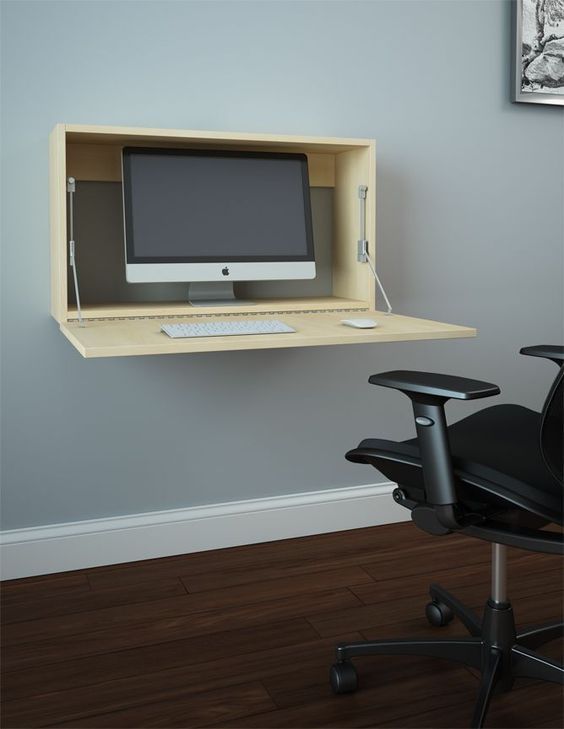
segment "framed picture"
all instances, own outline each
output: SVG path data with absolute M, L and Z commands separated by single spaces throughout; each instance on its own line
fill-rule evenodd
M 514 22 L 514 101 L 519 102 L 564 105 L 564 0 L 513 0 Z

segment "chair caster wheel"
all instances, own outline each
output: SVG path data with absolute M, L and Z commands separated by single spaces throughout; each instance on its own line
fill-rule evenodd
M 428 622 L 435 627 L 441 627 L 450 623 L 454 617 L 454 614 L 450 607 L 443 603 L 434 600 L 426 605 L 425 612 Z
M 332 690 L 336 694 L 352 693 L 358 689 L 358 676 L 354 665 L 349 661 L 345 661 L 333 664 L 330 670 L 330 681 Z

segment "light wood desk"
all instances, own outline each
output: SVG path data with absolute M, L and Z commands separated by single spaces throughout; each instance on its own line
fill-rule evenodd
M 375 305 L 375 283 L 368 264 L 358 261 L 357 243 L 359 236 L 359 186 L 366 187 L 366 236 L 370 253 L 376 258 L 376 144 L 372 139 L 331 138 L 262 134 L 57 124 L 50 136 L 51 312 L 62 332 L 84 357 L 100 357 L 296 347 L 467 337 L 477 334 L 472 328 L 396 315 L 388 316 L 372 310 Z M 259 298 L 249 306 L 193 308 L 183 302 L 138 300 L 133 288 L 130 302 L 107 290 L 107 268 L 97 256 L 90 256 L 92 269 L 79 268 L 79 275 L 90 276 L 96 291 L 103 291 L 105 299 L 95 302 L 82 301 L 82 313 L 87 326 L 79 328 L 68 275 L 69 267 L 66 184 L 69 176 L 76 178 L 78 187 L 83 183 L 119 183 L 121 179 L 121 157 L 123 147 L 133 145 L 201 149 L 252 150 L 274 152 L 302 152 L 308 156 L 310 187 L 330 189 L 332 198 L 329 241 L 317 240 L 315 245 L 326 245 L 326 260 L 330 261 L 329 290 L 323 295 L 312 292 L 303 293 L 300 298 Z M 197 321 L 200 316 L 223 318 L 227 316 L 280 319 L 296 329 L 294 334 L 238 336 L 174 340 L 159 332 L 161 324 L 168 321 Z M 358 330 L 340 325 L 341 318 L 378 318 L 380 326 L 373 330 Z M 111 231 L 105 233 L 112 246 L 123 247 L 123 223 L 120 219 Z M 81 239 L 76 242 L 80 262 Z

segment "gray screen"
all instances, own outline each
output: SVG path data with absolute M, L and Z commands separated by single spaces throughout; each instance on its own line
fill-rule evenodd
M 232 156 L 181 154 L 167 154 L 159 151 L 141 152 L 130 149 L 124 152 L 124 183 L 128 261 L 205 261 L 219 259 L 223 261 L 250 260 L 254 261 L 313 260 L 309 191 L 306 175 L 304 187 L 304 158 L 300 155 L 290 157 Z

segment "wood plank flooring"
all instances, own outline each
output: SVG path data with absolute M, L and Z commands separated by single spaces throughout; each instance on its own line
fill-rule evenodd
M 462 600 L 479 611 L 488 594 L 490 545 L 457 535 L 440 538 L 428 536 L 406 523 L 100 568 L 2 583 L 2 726 L 8 729 L 19 727 L 237 727 L 241 729 L 276 727 L 468 727 L 477 686 L 476 672 L 436 659 L 401 657 L 357 659 L 362 688 L 354 695 L 334 697 L 327 684 L 336 642 L 374 638 L 465 634 L 458 621 L 442 629 L 431 628 L 423 617 L 429 583 L 434 580 L 455 591 Z M 562 615 L 562 559 L 510 549 L 509 585 L 518 625 L 557 621 Z M 488 727 L 561 727 L 563 723 L 561 687 L 521 680 L 513 692 L 495 697 L 486 723 Z M 559 640 L 543 648 L 545 655 L 559 659 L 562 647 Z

